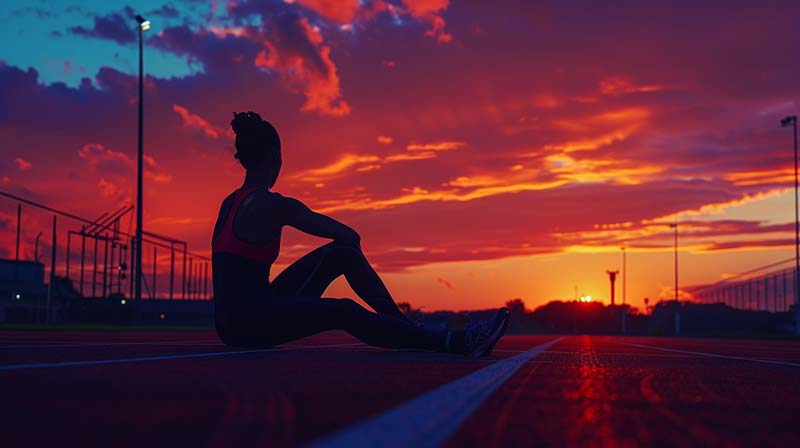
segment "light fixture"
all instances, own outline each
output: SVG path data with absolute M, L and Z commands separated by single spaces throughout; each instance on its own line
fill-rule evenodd
M 145 19 L 141 16 L 137 14 L 136 19 L 136 20 L 139 24 L 140 28 L 142 31 L 146 31 L 150 29 L 151 23 L 149 20 Z

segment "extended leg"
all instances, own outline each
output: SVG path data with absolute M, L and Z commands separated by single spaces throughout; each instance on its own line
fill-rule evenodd
M 420 328 L 407 321 L 371 312 L 350 299 L 341 299 L 306 297 L 274 297 L 265 302 L 262 315 L 266 322 L 258 324 L 264 329 L 260 332 L 265 345 L 275 345 L 309 336 L 322 331 L 338 329 L 344 330 L 369 345 L 387 348 L 405 348 L 441 351 L 446 349 L 447 331 L 436 332 Z
M 378 275 L 367 260 L 359 246 L 333 242 L 322 246 L 307 254 L 288 267 L 275 278 L 272 285 L 276 296 L 300 296 L 321 297 L 327 287 L 340 275 L 344 275 L 354 292 L 379 314 L 390 316 L 406 322 L 410 322 L 399 309 L 391 295 Z

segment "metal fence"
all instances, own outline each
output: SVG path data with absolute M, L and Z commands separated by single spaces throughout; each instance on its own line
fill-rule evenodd
M 780 267 L 794 262 L 794 257 L 743 273 L 710 285 L 704 285 L 689 291 L 696 301 L 703 303 L 724 303 L 732 307 L 740 309 L 775 312 L 788 312 L 797 304 L 798 296 L 795 268 L 782 268 Z
M 0 191 L 0 212 L 16 220 L 16 234 L 5 233 L 4 238 L 15 237 L 15 242 L 3 241 L 3 247 L 14 247 L 14 260 L 42 262 L 45 267 L 45 277 L 51 284 L 56 277 L 66 277 L 80 295 L 87 298 L 98 298 L 116 294 L 129 298 L 134 296 L 135 236 L 130 230 L 134 207 L 129 205 L 91 219 L 73 214 L 8 193 Z M 142 242 L 142 256 L 143 299 L 210 300 L 212 293 L 210 282 L 210 258 L 190 251 L 186 241 L 144 230 Z M 126 220 L 128 229 L 123 231 Z

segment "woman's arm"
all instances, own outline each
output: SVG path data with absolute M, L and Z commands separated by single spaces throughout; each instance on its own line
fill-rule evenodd
M 313 211 L 300 201 L 292 198 L 284 197 L 283 202 L 281 206 L 285 224 L 312 235 L 352 244 L 360 244 L 360 235 L 354 230 L 348 226 L 330 217 Z

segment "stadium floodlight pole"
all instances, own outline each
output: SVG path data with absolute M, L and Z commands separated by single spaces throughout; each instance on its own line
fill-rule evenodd
M 795 332 L 800 335 L 800 218 L 798 211 L 798 158 L 797 135 L 797 115 L 792 115 L 783 118 L 780 126 L 785 127 L 792 123 L 793 127 L 794 147 L 794 185 L 795 231 L 795 294 L 796 298 L 795 313 Z
M 679 294 L 678 272 L 678 225 L 677 218 L 675 224 L 670 224 L 670 228 L 674 228 L 674 299 L 677 303 Z
M 138 148 L 137 171 L 137 196 L 136 219 L 137 223 L 135 241 L 135 293 L 134 297 L 137 301 L 141 299 L 142 276 L 142 240 L 143 236 L 142 232 L 143 218 L 143 32 L 150 28 L 150 21 L 145 19 L 140 14 L 135 17 L 138 24 L 139 44 L 139 80 L 138 91 L 139 95 L 138 102 Z
M 621 247 L 623 262 L 622 278 L 623 288 L 623 305 L 627 304 L 626 303 L 626 284 L 627 280 L 626 265 L 626 248 L 627 247 L 623 246 Z

